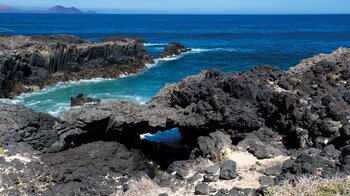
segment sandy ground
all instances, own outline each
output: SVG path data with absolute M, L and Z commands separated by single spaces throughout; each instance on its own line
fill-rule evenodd
M 212 185 L 218 189 L 232 189 L 233 187 L 244 188 L 254 188 L 256 189 L 260 187 L 259 178 L 265 174 L 260 173 L 259 170 L 262 170 L 279 165 L 281 165 L 291 157 L 285 156 L 278 156 L 274 158 L 259 160 L 251 154 L 247 152 L 241 151 L 234 151 L 230 150 L 228 158 L 236 162 L 237 166 L 237 173 L 238 177 L 236 179 L 225 181 L 220 180 L 217 182 L 209 184 Z
M 212 187 L 218 190 L 223 189 L 229 190 L 235 187 L 242 188 L 251 188 L 256 189 L 260 187 L 259 178 L 265 175 L 258 171 L 262 170 L 279 165 L 281 165 L 291 157 L 285 156 L 278 156 L 274 158 L 259 160 L 251 154 L 245 151 L 239 150 L 235 151 L 231 150 L 227 150 L 227 159 L 235 161 L 237 165 L 236 169 L 238 177 L 232 180 L 220 180 L 216 182 L 212 182 L 208 183 L 210 187 Z M 180 187 L 168 188 L 161 187 L 148 180 L 144 179 L 141 181 L 137 182 L 131 187 L 131 191 L 127 191 L 125 195 L 140 195 L 140 191 L 144 195 L 156 196 L 162 193 L 166 193 L 170 196 L 194 195 L 194 188 L 188 189 Z M 205 166 L 210 166 L 214 164 L 214 163 L 208 160 L 207 165 Z M 196 172 L 191 172 L 191 176 Z

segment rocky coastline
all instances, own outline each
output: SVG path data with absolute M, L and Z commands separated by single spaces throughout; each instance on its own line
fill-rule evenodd
M 110 37 L 98 42 L 83 40 L 78 37 L 69 35 L 54 35 L 48 36 L 41 35 L 37 36 L 4 36 L 0 37 L 0 97 L 5 98 L 10 98 L 26 92 L 38 91 L 44 87 L 67 81 L 97 78 L 115 78 L 123 74 L 133 74 L 137 73 L 147 65 L 154 63 L 153 57 L 146 51 L 143 45 L 144 41 L 137 38 L 128 38 Z
M 167 85 L 150 101 L 144 105 L 118 101 L 84 106 L 63 112 L 57 118 L 33 111 L 20 105 L 10 105 L 0 102 L 0 195 L 11 195 L 155 195 L 265 195 L 268 187 L 295 180 L 299 176 L 326 178 L 337 176 L 345 178 L 350 176 L 350 49 L 341 48 L 329 54 L 316 56 L 305 60 L 286 72 L 272 66 L 262 66 L 240 73 L 227 73 L 216 70 L 206 70 L 197 75 L 188 77 L 176 84 Z M 176 128 L 181 132 L 181 145 L 176 147 L 161 143 L 152 142 L 139 137 L 143 134 L 170 130 Z M 134 57 L 129 62 L 147 62 L 153 60 L 147 53 L 140 52 L 142 59 Z M 68 71 L 68 67 L 58 68 L 60 63 L 49 64 L 48 72 L 53 69 Z M 69 43 L 82 41 L 72 38 Z

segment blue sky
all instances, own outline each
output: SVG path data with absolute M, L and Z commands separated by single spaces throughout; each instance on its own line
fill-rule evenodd
M 350 0 L 0 0 L 0 3 L 6 4 L 13 7 L 25 9 L 38 8 L 47 8 L 55 5 L 72 6 L 85 10 L 95 10 L 101 13 L 190 13 L 195 14 L 199 13 L 218 14 L 300 14 L 315 14 L 338 13 L 350 13 Z

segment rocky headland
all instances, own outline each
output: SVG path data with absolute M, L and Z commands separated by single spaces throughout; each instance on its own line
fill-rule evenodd
M 61 82 L 83 79 L 102 78 L 115 78 L 122 74 L 130 74 L 137 73 L 147 65 L 154 63 L 153 57 L 145 50 L 142 40 L 135 38 L 113 38 L 105 39 L 99 42 L 94 42 L 81 39 L 75 36 L 65 35 L 54 35 L 50 36 L 33 36 L 29 37 L 23 36 L 4 36 L 0 37 L 0 97 L 7 98 L 12 97 L 24 92 L 30 92 L 39 90 L 44 87 L 48 86 Z
M 341 48 L 330 54 L 316 56 L 305 60 L 286 72 L 272 66 L 262 66 L 240 73 L 227 73 L 216 70 L 208 70 L 184 79 L 180 83 L 167 85 L 150 101 L 144 105 L 138 105 L 128 102 L 110 102 L 97 105 L 86 105 L 63 112 L 57 118 L 46 114 L 35 112 L 20 105 L 10 105 L 0 102 L 0 195 L 7 195 L 140 195 L 265 195 L 267 187 L 296 181 L 298 176 L 328 178 L 336 176 L 347 178 L 350 174 L 350 49 Z M 182 136 L 181 145 L 175 147 L 142 139 L 142 134 L 174 129 L 178 129 Z M 49 75 L 53 69 L 69 71 L 69 67 L 59 67 L 60 63 L 49 64 L 44 73 Z M 149 55 L 144 54 L 141 63 L 150 60 Z

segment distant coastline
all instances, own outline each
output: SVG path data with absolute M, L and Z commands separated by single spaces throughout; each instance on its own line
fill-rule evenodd
M 83 11 L 74 7 L 64 7 L 60 5 L 57 5 L 47 10 L 26 10 L 16 9 L 6 5 L 2 4 L 0 4 L 0 13 L 17 13 L 36 14 L 97 14 L 97 12 L 89 10 L 90 11 Z

